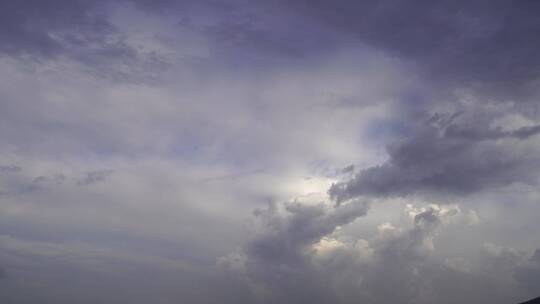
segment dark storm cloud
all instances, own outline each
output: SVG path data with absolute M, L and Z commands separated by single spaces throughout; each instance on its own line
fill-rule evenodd
M 423 68 L 428 78 L 444 88 L 448 85 L 478 88 L 492 97 L 503 98 L 522 96 L 535 86 L 533 80 L 540 76 L 540 56 L 536 51 L 540 46 L 537 34 L 540 29 L 540 22 L 537 17 L 540 12 L 540 4 L 536 1 L 506 1 L 502 0 L 490 1 L 432 1 L 424 0 L 412 2 L 399 0 L 373 1 L 308 1 L 299 0 L 258 2 L 236 1 L 213 1 L 208 3 L 159 1 L 160 2 L 134 1 L 142 7 L 165 13 L 167 7 L 178 13 L 183 25 L 194 26 L 197 14 L 204 10 L 214 21 L 202 26 L 202 30 L 216 42 L 220 50 L 239 60 L 268 55 L 283 58 L 325 54 L 339 45 L 349 46 L 358 43 L 364 43 L 411 61 Z
M 518 182 L 533 184 L 537 183 L 538 173 L 530 168 L 540 165 L 540 160 L 537 146 L 533 144 L 538 131 L 538 126 L 523 127 L 508 131 L 489 127 L 495 116 L 474 114 L 459 121 L 459 115 L 446 115 L 436 114 L 413 128 L 410 136 L 392 143 L 386 148 L 390 159 L 383 164 L 362 170 L 349 181 L 334 184 L 329 191 L 330 196 L 338 202 L 359 196 L 399 196 L 422 192 L 445 194 L 467 194 L 490 188 L 506 186 Z
M 322 237 L 331 233 L 335 230 L 337 226 L 345 225 L 366 214 L 368 208 L 368 204 L 364 202 L 352 202 L 348 204 L 337 207 L 332 210 L 328 211 L 324 205 L 309 206 L 294 202 L 286 204 L 286 210 L 290 215 L 283 219 L 278 212 L 275 205 L 271 205 L 268 209 L 255 211 L 255 215 L 261 218 L 267 229 L 264 235 L 250 243 L 248 245 L 246 250 L 251 258 L 258 260 L 262 260 L 268 263 L 276 265 L 289 265 L 293 267 L 301 266 L 300 263 L 306 253 L 306 248 L 319 241 Z
M 337 30 L 349 33 L 361 40 L 386 50 L 393 54 L 411 59 L 425 69 L 429 77 L 459 85 L 478 85 L 505 95 L 523 93 L 523 89 L 539 76 L 540 56 L 536 50 L 540 47 L 540 40 L 536 37 L 540 27 L 540 4 L 536 1 L 431 1 L 425 0 L 412 2 L 399 0 L 379 1 L 357 1 L 340 0 L 336 1 L 297 1 L 293 6 L 303 13 L 309 14 L 317 20 Z
M 3 1 L 0 8 L 3 24 L 0 30 L 1 50 L 8 54 L 28 54 L 48 57 L 69 54 L 90 61 L 96 56 L 102 58 L 135 56 L 135 52 L 118 40 L 110 42 L 117 29 L 108 20 L 106 3 L 125 4 L 131 2 L 148 12 L 177 16 L 179 25 L 195 28 L 211 38 L 219 49 L 215 56 L 226 56 L 228 60 L 252 62 L 253 58 L 269 55 L 274 58 L 296 57 L 311 54 L 324 54 L 337 46 L 360 42 L 380 48 L 398 56 L 411 60 L 424 68 L 430 79 L 436 79 L 456 85 L 477 86 L 496 93 L 499 97 L 520 95 L 534 86 L 530 83 L 539 76 L 540 55 L 536 51 L 540 46 L 536 35 L 540 28 L 538 17 L 540 6 L 536 1 L 419 1 L 411 2 L 398 0 L 376 1 L 271 1 L 267 2 L 215 1 L 204 3 L 193 1 L 121 1 L 117 2 L 95 1 Z M 212 20 L 201 23 L 198 18 Z

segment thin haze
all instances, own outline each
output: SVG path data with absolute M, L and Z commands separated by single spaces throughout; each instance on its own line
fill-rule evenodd
M 540 2 L 532 0 L 353 1 L 145 0 L 0 0 L 0 302 L 8 304 L 165 303 L 209 304 L 356 303 L 376 304 L 517 303 L 540 295 L 540 7 Z

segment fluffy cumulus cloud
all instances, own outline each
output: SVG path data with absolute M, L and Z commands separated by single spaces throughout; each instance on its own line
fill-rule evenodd
M 30 1 L 1 1 L 0 6 L 0 258 L 0 302 L 11 303 L 412 303 L 516 303 L 540 295 L 540 226 L 537 217 L 540 211 L 540 109 L 538 39 L 540 6 L 534 1 L 260 1 L 162 1 L 122 0 Z
M 533 271 L 534 255 L 529 263 L 525 254 L 511 249 L 498 247 L 486 243 L 477 254 L 478 264 L 472 265 L 462 260 L 441 256 L 434 245 L 437 236 L 445 227 L 467 223 L 466 214 L 456 205 L 429 205 L 425 207 L 406 205 L 402 212 L 405 219 L 399 226 L 386 222 L 379 225 L 375 234 L 371 235 L 369 240 L 349 238 L 338 229 L 344 221 L 334 222 L 332 230 L 324 230 L 328 218 L 333 218 L 340 208 L 366 208 L 366 204 L 355 202 L 348 206 L 330 207 L 324 215 L 320 213 L 320 207 L 304 207 L 310 210 L 316 209 L 309 218 L 318 225 L 305 225 L 316 228 L 317 234 L 305 233 L 301 239 L 296 238 L 294 250 L 290 250 L 289 238 L 297 232 L 287 231 L 299 221 L 298 210 L 279 215 L 274 206 L 265 211 L 261 224 L 266 227 L 265 233 L 256 237 L 247 244 L 243 251 L 221 258 L 217 264 L 235 279 L 246 284 L 254 297 L 263 303 L 278 303 L 286 300 L 319 303 L 356 303 L 360 302 L 379 303 L 391 303 L 397 301 L 408 303 L 444 303 L 486 301 L 500 303 L 511 301 L 521 295 L 516 291 L 521 288 L 514 277 L 526 270 Z M 281 253 L 272 255 L 274 243 L 280 243 Z M 263 252 L 252 248 L 269 248 Z

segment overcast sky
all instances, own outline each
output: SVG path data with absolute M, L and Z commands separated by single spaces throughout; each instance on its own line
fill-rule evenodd
M 540 2 L 533 0 L 364 1 L 142 0 L 5 0 L 0 2 L 0 302 L 8 304 L 173 303 L 219 304 L 350 303 L 383 304 L 517 303 L 540 294 Z

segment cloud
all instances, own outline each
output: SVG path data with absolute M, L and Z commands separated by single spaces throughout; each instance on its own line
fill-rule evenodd
M 0 166 L 0 173 L 1 173 L 8 172 L 6 173 L 15 172 L 19 172 L 21 169 L 21 167 L 14 165 L 3 165 L 5 166 Z
M 404 303 L 454 303 L 456 299 L 466 302 L 477 301 L 484 303 L 508 303 L 524 298 L 513 275 L 522 264 L 524 255 L 516 250 L 491 246 L 486 246 L 479 256 L 480 264 L 469 264 L 460 260 L 452 261 L 440 255 L 435 245 L 439 233 L 460 223 L 468 215 L 461 212 L 458 206 L 432 205 L 422 206 L 407 205 L 403 211 L 408 220 L 401 225 L 384 223 L 378 233 L 369 240 L 349 238 L 338 229 L 330 233 L 325 229 L 324 218 L 331 218 L 330 214 L 349 205 L 341 206 L 323 213 L 320 206 L 304 206 L 281 214 L 277 205 L 272 206 L 257 215 L 263 223 L 263 229 L 243 250 L 220 259 L 219 264 L 231 277 L 243 283 L 253 294 L 257 302 L 264 303 L 291 300 L 304 300 L 316 303 L 355 303 L 359 301 L 371 303 L 386 303 L 398 301 Z M 318 233 L 304 233 L 305 229 L 311 231 L 325 231 Z M 350 221 L 330 221 L 328 222 L 344 224 Z M 274 248 L 280 248 L 279 254 L 275 254 Z M 310 229 L 315 222 L 317 229 Z
M 410 4 L 399 1 L 355 1 L 343 0 L 332 2 L 319 1 L 314 3 L 299 0 L 290 2 L 270 1 L 263 3 L 249 3 L 242 1 L 215 1 L 204 3 L 193 1 L 161 1 L 149 3 L 145 1 L 124 1 L 112 4 L 106 1 L 64 1 L 51 3 L 40 1 L 12 2 L 3 4 L 5 25 L 0 33 L 4 42 L 2 52 L 16 57 L 23 53 L 48 59 L 61 55 L 105 69 L 107 64 L 126 62 L 116 72 L 132 67 L 123 77 L 142 72 L 134 67 L 139 60 L 146 61 L 145 70 L 156 64 L 165 69 L 171 62 L 159 52 L 154 52 L 154 60 L 143 50 L 149 47 L 174 42 L 173 36 L 166 35 L 141 43 L 125 38 L 125 26 L 136 26 L 129 23 L 130 18 L 144 19 L 159 18 L 170 21 L 180 29 L 207 42 L 209 48 L 190 57 L 199 59 L 212 57 L 220 64 L 234 64 L 247 67 L 271 67 L 279 63 L 286 64 L 309 57 L 329 56 L 344 46 L 369 45 L 417 65 L 423 72 L 423 78 L 444 91 L 450 92 L 457 88 L 471 88 L 483 93 L 488 99 L 500 101 L 521 96 L 520 102 L 534 108 L 535 79 L 539 76 L 534 67 L 540 63 L 540 58 L 534 51 L 535 34 L 540 26 L 535 17 L 540 7 L 531 1 L 512 3 L 504 1 L 473 3 L 465 1 L 440 1 L 436 3 L 426 1 Z M 118 24 L 116 12 L 129 10 L 126 24 Z M 141 32 L 154 30 L 155 23 L 143 21 L 147 28 L 136 28 Z
M 531 244 L 539 243 L 536 217 L 540 160 L 540 123 L 538 107 L 537 5 L 531 2 L 401 1 L 173 1 L 30 1 L 0 3 L 0 40 L 0 231 L 0 262 L 10 272 L 0 283 L 0 297 L 8 302 L 81 303 L 396 303 L 513 303 L 537 290 L 538 258 Z
M 466 115 L 446 114 L 436 113 L 427 118 L 425 117 L 411 129 L 409 136 L 389 144 L 387 148 L 389 159 L 382 164 L 363 169 L 348 181 L 337 183 L 330 188 L 329 195 L 338 202 L 361 196 L 404 196 L 416 193 L 447 195 L 464 195 L 498 187 L 503 187 L 515 183 L 536 184 L 539 176 L 530 170 L 530 166 L 535 166 L 539 163 L 536 130 L 538 125 L 526 126 L 506 131 L 498 127 L 491 127 L 500 117 L 500 113 L 479 114 L 477 109 L 466 107 L 469 111 Z M 484 106 L 478 106 L 481 110 Z
M 535 1 L 525 1 L 518 3 L 503 1 L 482 1 L 473 3 L 469 1 L 423 1 L 411 3 L 400 1 L 355 1 L 343 0 L 334 2 L 318 1 L 314 3 L 307 1 L 295 1 L 291 6 L 301 14 L 307 14 L 339 32 L 347 33 L 358 39 L 377 46 L 393 54 L 412 60 L 422 68 L 430 80 L 454 87 L 475 87 L 498 101 L 505 96 L 525 96 L 527 86 L 532 90 L 534 81 L 540 76 L 536 68 L 540 63 L 540 57 L 533 51 L 536 42 L 535 35 L 540 26 L 536 17 L 540 7 Z
M 3 42 L 0 51 L 7 55 L 24 58 L 34 57 L 38 60 L 66 57 L 90 64 L 104 64 L 103 60 L 126 58 L 134 56 L 134 52 L 119 39 L 115 27 L 109 22 L 104 1 L 21 1 L 3 2 L 0 9 L 5 24 L 0 31 L 0 36 Z
M 521 284 L 532 294 L 538 292 L 540 285 L 540 249 L 537 249 L 529 259 L 522 265 L 517 269 L 516 273 L 516 277 L 520 284 Z
M 263 235 L 257 238 L 248 244 L 246 250 L 250 257 L 259 260 L 267 261 L 273 264 L 280 265 L 290 265 L 295 266 L 303 257 L 306 253 L 307 248 L 317 242 L 323 237 L 332 233 L 337 227 L 348 224 L 357 218 L 366 214 L 368 206 L 367 202 L 354 202 L 328 210 L 327 206 L 323 205 L 307 206 L 296 202 L 285 204 L 285 209 L 289 216 L 281 217 L 275 205 L 270 206 L 267 210 L 256 210 L 255 215 L 261 218 L 268 230 L 264 231 Z
M 109 176 L 114 173 L 114 170 L 100 170 L 87 172 L 84 177 L 78 180 L 77 183 L 78 185 L 83 186 L 105 181 L 105 179 Z
M 100 0 L 96 1 L 77 0 L 73 1 L 8 1 L 0 5 L 0 18 L 4 21 L 0 34 L 0 38 L 3 42 L 0 48 L 0 60 L 7 61 L 23 62 L 28 69 L 38 70 L 44 66 L 62 66 L 64 73 L 82 68 L 89 76 L 119 83 L 147 83 L 155 81 L 156 70 L 163 70 L 166 66 L 167 58 L 163 53 L 156 50 L 146 50 L 140 41 L 132 41 L 125 29 L 113 22 L 119 19 L 112 15 L 119 11 L 125 11 L 130 5 L 130 1 L 113 2 Z
M 262 229 L 253 239 L 244 246 L 241 252 L 220 259 L 220 263 L 227 271 L 240 272 L 248 277 L 243 281 L 254 283 L 249 285 L 254 295 L 264 302 L 283 301 L 313 301 L 313 303 L 324 303 L 331 300 L 332 296 L 324 285 L 324 278 L 319 276 L 312 267 L 311 260 L 314 255 L 313 246 L 332 233 L 342 225 L 346 225 L 358 218 L 365 215 L 369 206 L 367 202 L 358 201 L 336 207 L 331 207 L 322 204 L 314 205 L 307 205 L 296 202 L 285 203 L 283 212 L 279 211 L 278 205 L 272 204 L 266 209 L 260 209 L 255 212 L 255 216 L 261 221 Z
M 11 55 L 36 54 L 42 56 L 56 56 L 66 51 L 67 47 L 61 40 L 63 37 L 65 44 L 70 42 L 74 47 L 78 44 L 83 46 L 91 44 L 91 38 L 100 40 L 101 36 L 111 29 L 103 15 L 91 10 L 95 7 L 91 3 L 82 1 L 64 1 L 52 3 L 41 1 L 34 1 L 14 2 L 2 2 L 2 18 L 5 23 L 0 32 L 3 42 L 1 51 Z

